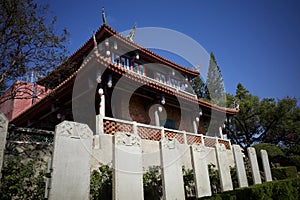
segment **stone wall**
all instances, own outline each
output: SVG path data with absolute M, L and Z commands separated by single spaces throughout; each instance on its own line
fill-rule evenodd
M 4 162 L 10 159 L 12 159 L 18 157 L 21 161 L 21 162 L 25 164 L 29 162 L 30 161 L 34 161 L 37 170 L 46 170 L 46 163 L 51 159 L 53 148 L 53 144 L 41 143 L 11 142 L 7 142 L 4 157 Z

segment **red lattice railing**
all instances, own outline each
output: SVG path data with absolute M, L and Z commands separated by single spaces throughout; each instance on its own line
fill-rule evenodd
M 192 144 L 202 144 L 202 141 L 201 136 L 189 135 L 187 134 L 186 136 L 187 140 L 187 144 L 191 145 Z
M 133 133 L 133 129 L 132 125 L 124 123 L 117 122 L 109 120 L 104 120 L 103 125 L 104 133 L 107 134 L 113 135 L 117 132 L 129 132 Z
M 159 141 L 161 140 L 161 130 L 152 128 L 144 127 L 138 127 L 138 134 L 141 138 L 142 139 L 152 140 Z
M 231 146 L 229 141 L 220 139 L 218 139 L 218 143 L 223 144 L 225 145 L 226 149 L 230 149 L 230 145 Z
M 197 144 L 203 144 L 207 147 L 215 147 L 216 143 L 224 144 L 226 148 L 227 149 L 231 149 L 231 145 L 229 140 L 218 139 L 213 137 L 204 136 L 191 134 L 183 132 L 177 131 L 173 131 L 169 129 L 165 129 L 164 134 L 166 138 L 175 138 L 177 139 L 179 143 L 184 144 L 185 142 L 184 136 L 185 138 L 186 136 L 186 142 L 188 145 Z M 117 132 L 126 132 L 133 133 L 133 123 L 131 122 L 125 123 L 127 122 L 122 120 L 104 119 L 103 122 L 103 129 L 105 134 L 108 134 L 113 135 Z M 162 135 L 161 131 L 163 131 L 159 128 L 155 128 L 148 125 L 144 125 L 137 123 L 137 132 L 141 139 L 159 141 L 162 139 Z
M 165 131 L 165 137 L 168 138 L 176 138 L 177 139 L 179 143 L 183 144 L 184 142 L 184 138 L 183 134 L 178 133 L 169 131 Z
M 204 145 L 208 147 L 215 147 L 216 143 L 216 139 L 215 138 L 205 137 L 204 138 Z

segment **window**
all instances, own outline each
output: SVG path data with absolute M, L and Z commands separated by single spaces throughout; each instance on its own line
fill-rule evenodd
M 159 81 L 163 83 L 166 83 L 166 80 L 165 75 L 162 74 L 157 72 L 156 75 L 156 77 L 155 77 L 157 81 Z
M 180 88 L 180 81 L 175 79 L 171 78 L 171 86 L 176 88 Z
M 139 74 L 144 75 L 145 75 L 145 70 L 144 66 L 139 64 L 135 62 L 134 61 L 133 67 L 133 71 Z
M 118 65 L 119 67 L 120 63 L 120 56 L 118 54 L 112 53 L 112 59 L 113 63 Z
M 122 56 L 121 59 L 121 66 L 129 70 L 130 69 L 129 60 L 127 57 Z
M 175 124 L 174 120 L 170 119 L 167 119 L 164 125 L 165 128 L 174 129 L 175 129 Z

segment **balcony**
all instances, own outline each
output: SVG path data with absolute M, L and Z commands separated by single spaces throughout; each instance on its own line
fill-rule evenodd
M 206 136 L 202 134 L 196 134 L 184 131 L 183 131 L 150 125 L 129 121 L 113 118 L 107 117 L 103 117 L 99 114 L 97 117 L 97 124 L 99 125 L 96 130 L 97 134 L 106 134 L 113 135 L 117 132 L 127 132 L 131 133 L 138 134 L 141 139 L 159 141 L 163 138 L 176 138 L 179 143 L 188 145 L 197 144 L 202 144 L 207 147 L 215 147 L 216 144 L 224 144 L 227 150 L 231 150 L 231 145 L 230 140 L 213 137 Z

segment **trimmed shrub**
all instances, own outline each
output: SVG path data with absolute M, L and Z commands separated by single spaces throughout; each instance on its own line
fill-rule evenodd
M 273 144 L 265 143 L 261 143 L 253 146 L 256 150 L 257 156 L 259 158 L 261 158 L 260 150 L 262 150 L 263 149 L 267 151 L 269 159 L 275 158 L 276 157 L 285 156 L 284 152 L 281 149 L 281 148 Z
M 297 177 L 297 168 L 294 166 L 290 166 L 286 167 L 281 167 L 273 168 L 271 169 L 273 178 L 276 180 L 281 180 L 290 178 L 294 178 Z
M 300 179 L 296 178 L 296 179 L 281 180 L 277 181 L 267 182 L 262 184 L 254 185 L 249 187 L 236 189 L 236 190 L 226 192 L 209 197 L 200 198 L 200 199 L 225 200 L 245 199 L 262 200 L 278 200 L 285 199 L 294 200 L 298 200 L 300 196 L 299 197 L 300 185 Z

